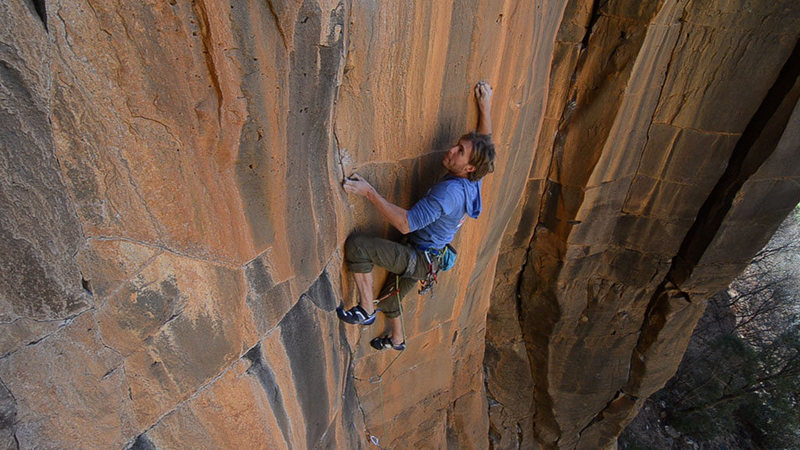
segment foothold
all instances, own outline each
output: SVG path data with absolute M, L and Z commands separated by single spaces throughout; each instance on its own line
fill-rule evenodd
M 128 449 L 131 450 L 154 450 L 157 448 L 149 439 L 145 434 L 140 434 L 134 442 Z
M 41 21 L 44 26 L 46 31 L 48 30 L 47 25 L 47 14 L 45 0 L 33 0 L 34 9 Z
M 91 286 L 91 282 L 83 277 L 81 279 L 81 283 L 82 287 L 89 295 L 93 295 L 93 291 Z

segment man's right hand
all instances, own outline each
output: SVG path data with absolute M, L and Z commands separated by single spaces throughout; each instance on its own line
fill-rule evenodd
M 356 173 L 345 179 L 343 186 L 344 189 L 347 193 L 359 195 L 365 197 L 367 197 L 370 191 L 375 189 L 365 180 L 359 175 Z
M 408 218 L 406 210 L 385 200 L 371 185 L 358 174 L 354 174 L 343 181 L 343 187 L 347 193 L 359 195 L 367 198 L 377 209 L 380 214 L 393 226 L 402 233 L 406 234 L 410 232 Z

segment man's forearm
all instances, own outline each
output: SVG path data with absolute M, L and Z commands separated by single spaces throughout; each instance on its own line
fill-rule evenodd
M 367 197 L 385 219 L 400 232 L 406 234 L 410 232 L 409 222 L 408 221 L 407 210 L 391 203 L 385 199 L 373 189 L 368 192 Z
M 485 81 L 481 81 L 476 84 L 474 92 L 478 108 L 478 121 L 476 131 L 477 133 L 485 135 L 490 135 L 492 131 L 491 108 L 492 90 L 491 86 Z
M 476 131 L 480 134 L 486 135 L 490 135 L 492 132 L 491 109 L 490 106 L 484 109 L 479 109 L 478 122 Z

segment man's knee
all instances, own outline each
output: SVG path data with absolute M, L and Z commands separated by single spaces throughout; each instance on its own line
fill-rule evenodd
M 366 242 L 369 238 L 363 235 L 353 234 L 346 239 L 344 248 L 345 254 L 345 260 L 350 271 L 357 273 L 366 273 L 371 272 L 373 265 L 369 258 L 365 248 Z
M 399 302 L 397 299 L 389 298 L 391 299 L 386 299 L 380 302 L 377 307 L 387 318 L 395 318 L 400 316 Z
M 399 309 L 391 311 L 386 311 L 380 310 L 384 313 L 385 317 L 390 319 L 400 317 L 400 313 Z
M 352 234 L 346 239 L 344 247 L 345 251 L 345 256 L 357 254 L 362 247 L 363 249 L 363 244 L 364 236 L 357 234 Z

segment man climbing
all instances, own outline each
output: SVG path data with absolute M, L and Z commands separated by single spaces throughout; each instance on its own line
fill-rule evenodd
M 467 217 L 477 218 L 481 211 L 480 178 L 493 171 L 495 152 L 491 137 L 491 86 L 485 82 L 480 82 L 475 86 L 474 93 L 479 112 L 477 130 L 461 137 L 455 145 L 449 149 L 443 158 L 442 164 L 448 173 L 420 200 L 408 211 L 384 199 L 370 184 L 357 174 L 346 180 L 343 185 L 346 192 L 366 197 L 389 223 L 406 236 L 399 243 L 381 238 L 353 235 L 345 242 L 345 260 L 349 270 L 353 272 L 359 294 L 359 304 L 348 310 L 336 308 L 339 319 L 351 324 L 370 325 L 375 321 L 376 309 L 372 298 L 373 286 L 372 271 L 374 264 L 385 268 L 390 274 L 382 290 L 377 308 L 387 317 L 391 334 L 374 338 L 370 345 L 379 350 L 388 349 L 405 350 L 405 339 L 400 309 L 400 301 L 421 279 L 424 287 L 433 283 L 440 267 L 447 271 L 445 260 L 455 256 L 449 244 Z

